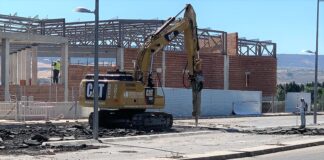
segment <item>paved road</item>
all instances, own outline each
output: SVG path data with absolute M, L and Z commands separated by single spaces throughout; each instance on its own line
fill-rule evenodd
M 242 128 L 248 129 L 259 128 L 275 127 L 282 126 L 280 127 L 287 126 L 296 126 L 300 125 L 300 117 L 295 115 L 291 116 L 282 116 L 252 117 L 246 117 L 224 118 L 212 118 L 208 119 L 204 118 L 199 120 L 199 126 L 218 127 Z M 176 125 L 194 125 L 194 121 L 192 120 L 177 120 L 173 123 Z M 310 127 L 313 123 L 313 115 L 308 115 L 306 118 L 306 122 Z M 324 124 L 324 115 L 318 115 L 317 120 L 318 124 L 322 124 L 322 128 Z
M 324 158 L 324 146 L 318 146 L 316 147 L 312 147 L 294 150 L 276 153 L 264 155 L 254 157 L 235 159 L 236 160 L 323 160 Z
M 21 160 L 25 160 L 42 159 L 47 160 L 86 159 L 90 159 L 103 160 L 108 159 L 112 160 L 129 159 L 135 160 L 154 159 L 170 160 L 179 158 L 206 157 L 215 155 L 232 154 L 237 154 L 252 150 L 250 149 L 257 149 L 261 146 L 270 147 L 282 146 L 296 141 L 307 141 L 320 138 L 324 141 L 324 136 L 316 136 L 284 135 L 259 135 L 253 134 L 229 133 L 218 131 L 209 131 L 209 133 L 197 134 L 192 134 L 192 133 L 184 135 L 175 133 L 174 135 L 170 135 L 166 137 L 162 137 L 150 138 L 146 136 L 138 139 L 117 141 L 110 140 L 106 140 L 102 143 L 92 143 L 95 145 L 103 146 L 104 148 L 88 150 L 82 150 L 75 152 L 57 153 L 54 155 L 40 155 L 36 156 L 22 155 L 1 155 L 0 159 Z
M 298 141 L 307 141 L 317 139 L 321 139 L 324 143 L 324 136 L 281 135 L 266 135 L 235 133 L 229 133 L 216 130 L 212 130 L 208 132 L 210 133 L 198 134 L 175 135 L 164 137 L 151 138 L 147 137 L 137 139 L 120 141 L 113 141 L 109 140 L 102 143 L 94 143 L 94 145 L 104 146 L 104 148 L 88 150 L 83 150 L 75 152 L 59 153 L 52 155 L 41 155 L 37 156 L 23 155 L 0 155 L 0 159 L 28 160 L 37 159 L 46 159 L 50 160 L 55 159 L 60 159 L 64 160 L 69 159 L 113 159 L 131 159 L 135 160 L 140 159 L 161 159 L 165 160 L 167 159 L 182 158 L 200 156 L 204 157 L 213 155 L 234 154 L 240 153 L 254 149 L 258 149 L 263 146 L 267 148 L 272 147 L 278 147 Z M 296 125 L 296 116 L 278 116 L 276 117 L 255 117 L 225 118 L 201 119 L 199 125 L 203 126 L 216 127 L 243 128 L 248 129 L 269 127 L 290 126 Z M 194 120 L 176 120 L 174 125 L 194 125 Z M 324 116 L 320 115 L 318 118 L 318 123 L 322 125 L 312 126 L 313 127 L 317 127 L 324 128 Z M 312 124 L 312 116 L 308 116 L 308 122 Z M 293 158 L 288 158 L 284 156 L 284 159 L 295 159 Z M 272 157 L 269 159 L 278 159 Z

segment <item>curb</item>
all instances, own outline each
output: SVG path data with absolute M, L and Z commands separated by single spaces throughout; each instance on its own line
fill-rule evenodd
M 188 155 L 180 159 L 185 160 L 220 160 L 237 158 L 250 157 L 267 154 L 291 150 L 304 148 L 322 145 L 324 145 L 324 138 L 318 138 L 320 139 L 313 140 L 309 140 L 290 142 L 285 143 L 287 144 L 273 145 L 265 145 L 251 148 L 241 149 L 237 151 L 218 151 L 204 154 Z
M 195 135 L 206 134 L 215 133 L 215 131 L 197 131 L 195 132 L 174 133 L 159 134 L 153 135 L 144 135 L 127 137 L 123 137 L 105 138 L 99 138 L 99 140 L 90 139 L 80 140 L 73 140 L 61 141 L 43 142 L 42 145 L 45 146 L 61 146 L 59 145 L 66 146 L 77 146 L 85 144 L 90 145 L 96 144 L 97 143 L 101 143 L 106 142 L 104 143 L 114 142 L 118 142 L 134 140 L 149 140 L 157 138 L 176 137 L 184 136 Z

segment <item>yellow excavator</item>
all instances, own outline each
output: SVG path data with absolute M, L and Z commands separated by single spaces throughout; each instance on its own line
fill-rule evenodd
M 165 104 L 163 88 L 158 88 L 153 85 L 153 59 L 154 55 L 159 53 L 163 48 L 175 39 L 178 35 L 183 34 L 184 38 L 185 53 L 187 54 L 187 61 L 188 79 L 190 80 L 193 96 L 193 116 L 195 116 L 195 121 L 197 126 L 200 111 L 201 95 L 201 91 L 203 87 L 203 77 L 201 69 L 201 60 L 199 57 L 199 48 L 197 31 L 196 16 L 192 6 L 188 3 L 186 7 L 175 16 L 170 18 L 160 27 L 146 39 L 143 45 L 139 50 L 134 71 L 129 72 L 125 71 L 119 71 L 107 72 L 107 74 L 99 74 L 98 104 L 100 109 L 99 114 L 99 127 L 113 128 L 128 127 L 146 129 L 168 129 L 172 127 L 173 121 L 172 115 L 164 112 L 147 112 L 146 109 L 163 109 Z M 81 106 L 89 107 L 93 107 L 93 98 L 94 74 L 89 74 L 80 82 L 80 96 L 79 98 Z M 89 124 L 92 125 L 93 119 L 93 112 L 89 117 Z M 184 11 L 184 16 L 180 19 L 176 18 Z

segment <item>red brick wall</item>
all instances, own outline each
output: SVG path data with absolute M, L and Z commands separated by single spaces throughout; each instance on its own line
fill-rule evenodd
M 86 74 L 94 73 L 93 68 L 93 66 L 89 66 L 75 65 L 69 65 L 69 89 L 72 89 L 72 87 L 79 87 L 79 85 L 82 79 L 84 78 Z M 112 69 L 113 68 L 109 67 L 100 66 L 99 69 L 99 73 L 106 73 L 107 71 Z
M 234 33 L 228 33 L 227 36 L 227 54 L 230 55 L 235 55 L 237 54 L 238 42 L 237 43 L 238 37 L 238 33 L 236 32 Z
M 132 70 L 134 69 L 134 65 L 132 61 L 135 60 L 136 60 L 138 49 L 125 49 L 124 52 L 124 63 L 125 61 L 124 68 L 126 70 Z
M 201 58 L 203 61 L 202 65 L 203 73 L 205 80 L 204 84 L 204 88 L 217 89 L 223 89 L 224 87 L 224 59 L 223 55 L 217 54 L 204 53 L 200 53 Z
M 165 80 L 166 87 L 173 87 L 180 88 L 184 87 L 183 84 L 183 72 L 185 68 L 187 61 L 186 54 L 180 53 L 174 53 L 166 52 L 166 82 Z M 187 81 L 187 79 L 185 76 L 185 80 Z
M 207 53 L 200 53 L 200 56 L 203 61 L 202 67 L 205 80 L 204 87 L 207 88 L 223 88 L 223 56 L 219 54 Z M 183 53 L 167 53 L 166 56 L 166 87 L 171 87 L 182 88 L 183 86 L 183 71 L 185 68 L 187 61 L 187 55 Z M 189 83 L 185 75 L 185 85 L 188 85 Z
M 64 86 L 62 85 L 56 85 L 49 86 L 51 85 L 47 85 L 35 86 L 37 85 L 29 86 L 24 86 L 10 85 L 9 90 L 10 94 L 18 96 L 19 94 L 22 96 L 32 96 L 34 97 L 34 101 L 64 101 Z M 4 88 L 2 85 L 0 88 L 0 100 L 3 101 L 4 99 Z
M 131 70 L 131 72 L 134 68 L 134 65 L 132 61 L 135 60 L 136 60 L 138 49 L 125 49 L 124 54 L 124 63 L 125 61 L 124 68 L 126 70 Z M 162 70 L 162 52 L 160 52 L 154 56 L 153 71 L 153 83 L 157 85 L 157 86 L 161 86 L 161 84 L 159 84 L 159 80 L 157 78 L 157 74 L 156 70 L 157 68 L 161 68 Z M 162 75 L 160 75 L 160 78 L 162 82 Z
M 276 79 L 276 59 L 272 57 L 258 57 L 236 56 L 236 53 L 234 55 L 230 55 L 229 64 L 229 89 L 238 90 L 255 90 L 262 91 L 264 96 L 269 96 L 275 93 Z M 215 53 L 206 53 L 200 52 L 200 56 L 203 61 L 202 67 L 205 80 L 204 87 L 212 89 L 222 89 L 224 84 L 224 68 L 224 59 L 223 55 Z M 170 87 L 183 88 L 183 71 L 185 67 L 187 59 L 186 57 L 187 55 L 182 52 L 166 52 L 166 87 Z M 125 69 L 133 69 L 133 65 L 132 60 L 136 60 L 137 50 L 135 49 L 125 49 Z M 154 72 L 156 68 L 162 68 L 162 54 L 158 54 L 155 59 Z M 245 72 L 250 72 L 250 82 L 248 87 L 245 86 Z M 232 50 L 232 52 L 237 52 L 234 50 Z M 232 35 L 235 37 L 235 34 Z
M 277 61 L 274 57 L 244 56 L 230 56 L 229 72 L 229 82 L 230 80 L 229 87 L 230 89 L 239 90 L 255 90 L 262 91 L 263 96 L 270 96 L 276 93 L 276 81 Z M 245 83 L 246 81 L 245 72 L 250 72 L 249 79 L 249 83 L 247 87 Z
M 223 88 L 223 56 L 219 54 L 205 53 L 201 53 L 200 55 L 203 60 L 203 71 L 205 79 L 209 79 L 205 82 L 205 88 Z M 166 87 L 173 87 L 180 88 L 184 87 L 183 82 L 183 72 L 186 66 L 187 60 L 187 55 L 182 52 L 166 52 L 166 56 L 165 60 L 166 64 L 166 82 L 165 80 Z M 133 65 L 132 60 L 136 60 L 137 50 L 135 49 L 125 49 L 125 70 L 133 70 Z M 162 53 L 160 53 L 155 56 L 154 61 L 153 71 L 154 71 L 153 75 L 154 83 L 157 84 L 158 82 L 155 71 L 156 71 L 156 68 L 162 68 Z M 184 81 L 185 79 L 185 85 L 188 85 L 187 77 L 185 76 Z
M 269 96 L 275 93 L 276 79 L 276 59 L 269 57 L 256 57 L 230 56 L 230 62 L 229 89 L 240 90 L 257 90 L 262 91 L 264 96 Z M 205 80 L 204 85 L 205 88 L 216 89 L 223 89 L 223 56 L 218 54 L 205 53 L 201 53 L 201 58 L 203 59 L 203 63 L 202 67 Z M 166 87 L 170 87 L 183 88 L 183 72 L 186 62 L 186 55 L 182 53 L 166 53 Z M 57 85 L 57 92 L 54 86 L 50 89 L 50 85 L 45 85 L 43 86 L 28 86 L 22 87 L 22 95 L 30 96 L 34 96 L 34 100 L 39 101 L 56 101 L 56 94 L 58 102 L 64 100 L 64 85 Z M 69 98 L 71 101 L 72 92 L 72 88 L 78 90 L 79 84 L 82 78 L 88 73 L 93 73 L 92 68 L 88 66 L 77 66 L 71 65 L 69 68 Z M 245 72 L 250 72 L 250 82 L 248 87 L 245 86 Z M 157 56 L 155 63 L 156 62 L 155 68 L 161 68 L 161 57 Z M 125 69 L 132 69 L 132 61 L 126 61 Z M 17 95 L 16 90 L 16 86 L 10 86 L 10 94 L 14 94 Z M 4 100 L 3 91 L 3 87 L 0 87 L 0 100 Z M 101 73 L 104 73 L 108 70 L 106 66 L 101 68 Z M 130 52 L 125 52 L 125 56 L 128 55 L 129 59 L 133 54 Z M 154 83 L 160 86 L 155 75 L 154 77 Z

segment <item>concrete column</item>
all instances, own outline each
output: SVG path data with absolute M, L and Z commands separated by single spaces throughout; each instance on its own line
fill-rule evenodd
M 9 67 L 10 73 L 9 71 L 10 77 L 10 83 L 13 84 L 15 83 L 15 78 L 14 80 L 15 75 L 14 77 L 15 71 L 15 65 L 16 65 L 14 57 L 15 54 L 11 54 L 10 57 L 10 69 Z
M 18 64 L 17 75 L 17 81 L 18 85 L 19 85 L 21 78 L 21 72 L 22 66 L 21 68 L 22 64 L 22 61 L 21 63 L 22 57 L 21 58 L 22 54 L 20 50 L 17 55 L 18 57 L 17 56 L 18 60 Z
M 64 84 L 64 101 L 67 102 L 68 100 L 68 64 L 69 66 L 68 59 L 68 43 L 66 43 L 61 45 L 61 80 L 60 82 Z
M 31 77 L 31 68 L 32 70 L 31 65 L 31 49 L 29 48 L 27 49 L 26 50 L 26 84 L 29 85 L 30 85 Z
M 117 66 L 119 66 L 119 68 L 122 72 L 124 69 L 124 48 L 119 47 L 118 49 L 117 47 L 117 51 L 116 62 Z
M 9 85 L 9 54 L 10 48 L 9 39 L 2 39 L 2 44 L 1 61 L 1 85 L 4 86 L 4 96 L 5 101 L 9 101 L 10 100 Z
M 13 84 L 17 84 L 17 62 L 18 64 L 17 59 L 17 53 L 14 53 L 11 55 L 12 59 L 12 74 L 11 72 L 12 76 L 12 82 Z
M 33 46 L 31 50 L 32 54 L 32 70 L 31 68 L 32 72 L 32 85 L 37 85 L 38 73 L 37 75 L 38 70 L 37 67 L 38 67 L 37 63 L 38 65 L 37 61 L 38 63 L 37 54 L 37 46 Z
M 10 57 L 9 71 L 10 81 L 9 79 L 10 84 L 14 84 L 15 83 L 14 80 L 15 82 L 14 76 L 15 70 L 14 72 L 15 67 L 14 67 L 16 64 L 14 60 L 14 54 L 10 54 L 9 58 Z
M 165 55 L 166 57 L 165 52 L 165 51 L 162 51 L 162 87 L 165 87 L 165 82 L 166 70 L 165 57 L 166 59 Z
M 20 82 L 21 78 L 22 80 L 22 72 L 21 74 L 22 70 L 22 53 L 23 52 L 19 51 L 17 53 L 17 62 L 18 60 L 17 67 L 18 67 L 17 72 L 17 83 L 19 86 Z
M 12 83 L 13 77 L 12 78 L 13 74 L 11 73 L 13 72 L 12 68 L 13 70 L 13 60 L 12 55 L 9 54 L 9 85 Z
M 22 68 L 21 73 L 22 71 L 21 75 L 22 75 L 21 79 L 26 81 L 26 69 L 27 71 L 26 67 L 27 69 L 26 65 L 27 67 L 26 62 L 27 52 L 25 48 L 24 51 L 23 49 L 21 53 L 22 55 L 21 54 L 22 61 L 21 59 L 22 63 Z
M 224 55 L 224 90 L 228 90 L 229 88 L 229 59 L 228 55 Z
M 17 51 L 14 55 L 14 60 L 16 65 L 15 66 L 15 71 L 14 75 L 15 79 L 14 82 L 15 80 L 15 84 L 18 84 L 18 62 L 19 64 L 18 57 L 18 53 Z

